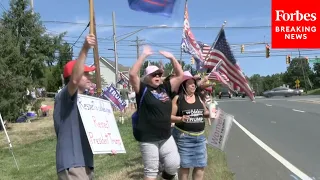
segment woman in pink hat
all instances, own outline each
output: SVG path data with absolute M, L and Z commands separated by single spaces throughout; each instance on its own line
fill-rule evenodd
M 175 124 L 172 134 L 176 142 L 179 151 L 180 157 L 180 161 L 179 180 L 187 180 L 189 175 L 189 170 L 193 167 L 193 174 L 192 176 L 194 180 L 199 180 L 203 179 L 204 173 L 204 169 L 207 165 L 207 161 L 206 138 L 204 133 L 205 129 L 205 118 L 209 117 L 209 112 L 201 99 L 199 89 L 197 86 L 197 79 L 191 75 L 190 71 L 185 71 L 183 81 L 180 86 L 178 94 L 172 101 L 172 112 L 171 119 Z
M 175 89 L 179 86 L 183 79 L 183 71 L 180 64 L 171 53 L 164 51 L 160 51 L 161 54 L 171 61 L 173 67 L 176 74 L 170 81 L 162 82 L 161 78 L 163 74 L 163 69 L 160 69 L 156 66 L 148 66 L 145 70 L 144 76 L 140 79 L 138 75 L 141 67 L 145 59 L 152 54 L 150 47 L 146 46 L 136 62 L 132 67 L 129 73 L 129 80 L 136 94 L 137 112 L 132 116 L 133 131 L 135 139 L 139 141 L 144 165 L 144 180 L 156 180 L 159 172 L 159 160 L 164 166 L 164 170 L 162 173 L 162 179 L 174 179 L 179 168 L 180 162 L 179 155 L 176 144 L 171 134 L 171 116 L 172 104 L 170 96 L 174 89 Z

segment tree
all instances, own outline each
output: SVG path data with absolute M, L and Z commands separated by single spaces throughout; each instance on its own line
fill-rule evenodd
M 11 31 L 5 28 L 1 27 L 0 30 L 0 68 L 0 87 L 1 85 L 0 92 L 0 108 L 2 116 L 7 120 L 11 121 L 18 117 L 21 110 L 25 109 L 29 101 L 26 97 L 26 90 L 29 85 L 31 81 L 31 77 L 26 77 L 20 72 L 23 68 L 23 64 L 18 63 L 25 60 L 20 54 L 20 51 L 15 42 L 15 38 Z
M 309 87 L 308 83 L 309 84 L 308 80 L 311 76 L 312 78 L 313 73 L 310 67 L 305 58 L 294 58 L 291 62 L 289 66 L 283 76 L 283 80 L 285 84 L 287 84 L 292 88 L 296 87 L 295 86 L 295 82 L 298 78 L 300 81 L 300 86 L 306 88 L 308 88 Z
M 62 43 L 62 37 L 64 37 L 60 35 L 60 36 L 55 37 L 52 46 L 55 47 L 55 51 L 54 55 L 49 59 L 52 61 L 47 61 L 47 63 L 51 64 L 47 67 L 46 74 L 46 79 L 47 81 L 45 85 L 47 91 L 52 92 L 54 92 L 58 90 L 62 85 L 61 73 L 62 75 L 63 73 L 63 69 L 65 65 L 68 61 L 72 60 L 73 54 L 72 49 L 68 43 Z
M 314 73 L 312 80 L 313 78 L 313 81 L 315 88 L 320 88 L 320 63 L 316 63 L 313 65 L 313 69 Z
M 50 84 L 46 79 L 47 67 L 51 68 L 55 65 L 56 53 L 57 41 L 61 39 L 60 37 L 52 37 L 45 34 L 45 28 L 41 23 L 39 14 L 33 14 L 30 8 L 27 0 L 10 0 L 10 9 L 6 12 L 3 13 L 0 31 L 0 63 L 1 67 L 0 76 L 1 83 L 0 96 L 0 106 L 1 112 L 4 118 L 10 121 L 14 121 L 20 114 L 20 112 L 25 112 L 28 104 L 29 100 L 26 96 L 27 89 L 40 87 L 46 84 Z M 53 77 L 60 77 L 60 75 L 56 76 L 52 74 Z

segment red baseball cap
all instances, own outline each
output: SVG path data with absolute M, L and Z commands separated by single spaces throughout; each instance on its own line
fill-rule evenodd
M 65 65 L 63 73 L 63 77 L 66 78 L 70 76 L 71 76 L 73 69 L 74 66 L 76 62 L 76 60 L 71 60 L 73 61 L 70 61 Z M 95 71 L 96 67 L 94 66 L 88 67 L 90 66 L 84 65 L 84 72 L 90 72 Z

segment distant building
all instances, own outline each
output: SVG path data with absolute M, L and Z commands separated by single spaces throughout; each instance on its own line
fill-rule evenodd
M 100 57 L 100 72 L 101 76 L 104 80 L 105 83 L 110 84 L 116 84 L 115 79 L 115 62 L 106 58 L 102 57 Z M 128 74 L 130 67 L 127 67 L 120 64 L 118 64 L 118 80 L 120 80 L 119 73 L 120 75 L 120 71 L 128 80 Z M 119 85 L 120 88 L 123 88 L 121 87 L 123 86 Z M 101 85 L 103 86 L 107 85 L 105 84 Z

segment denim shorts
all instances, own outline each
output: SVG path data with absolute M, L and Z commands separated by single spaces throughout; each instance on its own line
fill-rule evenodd
M 194 136 L 184 133 L 179 130 L 175 128 L 174 128 L 172 132 L 172 136 L 173 136 L 176 142 L 180 156 L 180 167 L 183 168 L 206 167 L 207 165 L 207 155 L 206 138 L 204 134 L 198 136 Z

